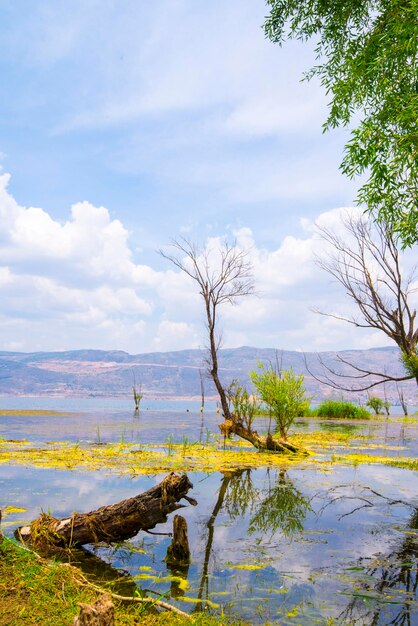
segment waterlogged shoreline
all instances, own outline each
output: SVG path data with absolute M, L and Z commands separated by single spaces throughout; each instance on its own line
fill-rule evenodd
M 354 616 L 362 623 L 386 623 L 408 615 L 412 621 L 418 616 L 415 582 L 418 565 L 418 523 L 415 483 L 418 453 L 418 426 L 415 418 L 400 418 L 342 421 L 311 418 L 297 420 L 290 440 L 310 453 L 302 456 L 259 452 L 240 439 L 224 440 L 218 431 L 219 414 L 180 410 L 142 411 L 139 416 L 128 410 L 97 407 L 91 411 L 84 405 L 71 414 L 46 407 L 52 414 L 15 408 L 22 414 L 0 416 L 0 506 L 3 510 L 3 532 L 10 537 L 16 528 L 37 518 L 42 510 L 64 519 L 74 511 L 87 512 L 145 491 L 163 479 L 170 471 L 186 472 L 194 486 L 191 493 L 199 505 L 181 510 L 188 523 L 192 562 L 182 573 L 171 571 L 164 559 L 171 538 L 140 533 L 133 539 L 116 546 L 88 546 L 89 555 L 71 554 L 89 580 L 94 560 L 96 576 L 129 582 L 133 589 L 150 590 L 152 597 L 162 597 L 193 617 L 199 613 L 223 624 L 236 620 L 252 624 L 335 625 Z M 172 517 L 157 528 L 158 532 L 171 533 Z M 256 426 L 261 432 L 267 423 L 261 417 Z M 114 590 L 114 582 L 104 584 Z

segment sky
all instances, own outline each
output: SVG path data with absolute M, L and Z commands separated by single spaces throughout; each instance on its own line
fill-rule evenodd
M 390 344 L 383 334 L 358 329 L 312 312 L 313 307 L 332 312 L 351 310 L 343 290 L 316 266 L 312 256 L 323 248 L 315 231 L 315 223 L 338 227 L 340 214 L 354 205 L 358 181 L 349 181 L 338 171 L 348 130 L 321 132 L 327 115 L 327 96 L 318 82 L 300 80 L 315 61 L 312 45 L 291 41 L 281 48 L 265 39 L 262 26 L 267 10 L 263 0 L 152 0 L 53 0 L 0 0 L 0 350 L 43 351 L 89 348 L 125 350 L 134 353 L 206 347 L 203 305 L 192 281 L 174 269 L 158 252 L 179 236 L 212 248 L 233 240 L 250 255 L 258 294 L 220 312 L 224 347 L 252 346 L 311 351 L 377 347 Z

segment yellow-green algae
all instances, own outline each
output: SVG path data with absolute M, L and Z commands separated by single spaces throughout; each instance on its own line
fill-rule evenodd
M 418 470 L 418 459 L 414 458 L 397 456 L 395 457 L 389 457 L 366 454 L 346 454 L 348 455 L 335 456 L 331 459 L 334 462 L 353 465 L 364 464 L 374 464 L 385 465 L 414 470 Z
M 117 473 L 133 475 L 175 471 L 223 471 L 262 466 L 269 467 L 279 467 L 304 461 L 307 456 L 287 455 L 271 453 L 260 453 L 253 448 L 249 450 L 228 450 L 211 445 L 193 444 L 184 449 L 183 445 L 171 444 L 170 453 L 135 444 L 107 444 L 99 447 L 74 445 L 46 445 L 41 448 L 33 447 L 29 448 L 18 445 L 4 447 L 0 444 L 0 463 L 9 463 L 48 468 L 53 467 L 59 469 L 79 469 L 92 470 L 107 469 Z
M 21 507 L 10 506 L 6 506 L 2 508 L 1 513 L 2 511 L 2 516 L 6 516 L 12 514 L 20 513 L 28 511 L 26 510 L 28 509 Z
M 232 471 L 238 469 L 261 467 L 280 468 L 291 465 L 306 466 L 313 463 L 323 468 L 330 462 L 355 464 L 362 463 L 371 463 L 391 465 L 413 469 L 418 469 L 418 460 L 405 457 L 374 456 L 366 453 L 352 453 L 361 450 L 401 450 L 403 447 L 371 443 L 368 438 L 351 433 L 334 433 L 317 431 L 292 435 L 289 441 L 310 452 L 309 456 L 304 455 L 282 454 L 258 451 L 250 444 L 240 441 L 228 441 L 224 444 L 223 438 L 204 444 L 198 442 L 177 444 L 172 443 L 145 445 L 124 442 L 84 445 L 67 442 L 49 442 L 41 447 L 36 447 L 25 441 L 0 441 L 0 464 L 20 464 L 45 468 L 95 470 L 105 469 L 115 473 L 132 475 L 160 473 L 174 471 Z
M 228 566 L 232 569 L 243 570 L 247 570 L 251 571 L 256 570 L 260 570 L 265 568 L 265 565 L 255 564 L 237 564 Z

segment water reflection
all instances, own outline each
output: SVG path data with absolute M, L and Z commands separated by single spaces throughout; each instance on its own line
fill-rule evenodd
M 338 623 L 412 625 L 417 618 L 417 515 L 401 504 L 388 506 L 385 499 L 374 497 L 379 506 L 364 508 L 350 515 L 345 515 L 363 502 L 357 498 L 372 496 L 360 490 L 365 485 L 388 497 L 412 502 L 416 495 L 412 471 L 382 466 L 360 466 L 356 468 L 333 465 L 332 472 L 322 472 L 317 469 L 243 470 L 220 473 L 190 475 L 199 506 L 181 510 L 188 522 L 192 563 L 182 571 L 164 562 L 170 538 L 140 534 L 134 539 L 119 546 L 89 548 L 94 557 L 75 552 L 73 558 L 98 581 L 115 580 L 125 588 L 123 595 L 132 595 L 133 587 L 171 596 L 172 602 L 184 610 L 201 610 L 208 600 L 216 603 L 226 615 L 237 615 L 254 624 L 268 621 L 293 624 L 325 624 L 332 618 Z M 18 466 L 0 466 L 0 506 L 13 505 L 27 508 L 28 512 L 5 517 L 4 532 L 11 534 L 14 527 L 22 523 L 22 515 L 29 520 L 38 517 L 40 509 L 49 510 L 58 517 L 65 517 L 75 510 L 88 511 L 146 490 L 161 480 L 163 476 L 126 478 L 99 472 L 54 471 Z M 172 519 L 155 530 L 171 532 Z M 187 590 L 172 575 L 188 580 L 190 586 Z M 332 500 L 319 517 L 318 513 L 323 505 Z M 347 486 L 344 492 L 335 490 L 342 485 Z M 322 499 L 314 498 L 320 492 Z
M 215 534 L 215 524 L 218 516 L 223 508 L 231 521 L 246 517 L 250 514 L 248 529 L 249 534 L 259 533 L 265 537 L 280 532 L 288 538 L 294 533 L 303 530 L 303 524 L 308 510 L 312 510 L 309 503 L 309 498 L 303 495 L 301 491 L 296 488 L 284 469 L 274 473 L 267 470 L 265 483 L 262 489 L 254 486 L 251 475 L 252 469 L 246 469 L 230 472 L 224 472 L 212 512 L 206 523 L 206 540 L 202 572 L 199 585 L 198 600 L 210 599 L 209 582 L 209 566 Z M 200 601 L 195 610 L 201 610 L 204 606 Z
M 359 559 L 356 571 L 357 586 L 355 594 L 349 590 L 345 593 L 354 596 L 339 617 L 341 623 L 404 626 L 410 626 L 416 622 L 417 616 L 418 558 L 418 509 L 412 516 L 408 526 L 404 531 L 404 539 L 396 545 L 392 551 L 386 554 L 379 554 L 376 558 L 369 560 Z
M 343 423 L 333 422 L 321 422 L 320 426 L 322 431 L 328 432 L 332 432 L 352 434 L 356 434 L 360 435 L 364 430 L 364 424 Z
M 297 489 L 284 470 L 274 473 L 275 477 L 271 480 L 271 472 L 266 473 L 269 483 L 266 495 L 262 499 L 256 507 L 256 511 L 251 518 L 248 527 L 250 533 L 258 532 L 265 536 L 272 536 L 279 531 L 288 538 L 295 533 L 303 530 L 303 523 L 306 517 L 308 510 L 312 510 L 309 503 L 310 501 L 308 497 L 303 495 L 301 491 Z

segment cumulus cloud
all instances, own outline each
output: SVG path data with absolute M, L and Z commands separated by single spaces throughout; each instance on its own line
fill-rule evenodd
M 129 232 L 118 219 L 112 219 L 107 208 L 97 207 L 86 201 L 77 203 L 72 206 L 70 219 L 62 223 L 52 218 L 47 212 L 40 208 L 19 206 L 8 191 L 9 175 L 5 174 L 0 177 L 0 235 L 3 245 L 0 251 L 0 262 L 6 260 L 18 263 L 26 262 L 32 264 L 32 272 L 36 274 L 36 263 L 45 260 L 52 264 L 57 263 L 62 267 L 67 263 L 71 264 L 72 271 L 80 275 L 105 278 L 107 282 L 112 281 L 151 285 L 156 282 L 156 276 L 152 269 L 144 265 L 138 265 L 133 262 L 129 241 Z
M 158 270 L 145 263 L 137 263 L 135 257 L 142 254 L 130 240 L 129 232 L 120 220 L 113 219 L 107 209 L 84 201 L 74 205 L 67 220 L 58 222 L 45 209 L 20 206 L 7 189 L 8 175 L 0 177 L 0 285 L 1 309 L 0 342 L 3 349 L 42 350 L 93 347 L 123 349 L 133 352 L 201 347 L 207 344 L 204 311 L 196 282 L 168 263 Z M 361 332 L 334 319 L 316 315 L 310 310 L 314 305 L 323 310 L 343 310 L 346 315 L 350 305 L 339 286 L 330 283 L 329 276 L 320 271 L 313 261 L 313 254 L 323 249 L 312 220 L 303 219 L 299 233 L 282 237 L 270 248 L 259 245 L 251 229 L 246 227 L 231 231 L 237 246 L 248 253 L 254 268 L 256 295 L 245 297 L 234 306 L 222 306 L 219 329 L 227 346 L 250 345 L 305 350 L 340 349 L 348 347 L 371 347 L 388 343 L 380 333 Z M 340 208 L 318 214 L 316 222 L 327 227 L 339 226 L 342 213 L 350 209 Z M 205 242 L 212 251 L 210 263 L 214 268 L 219 259 L 218 248 L 226 239 L 226 235 L 214 235 Z

